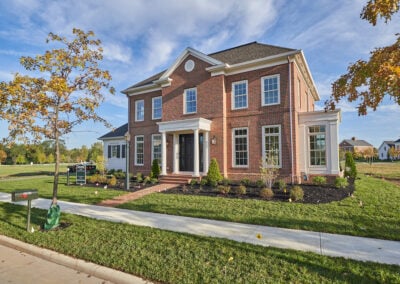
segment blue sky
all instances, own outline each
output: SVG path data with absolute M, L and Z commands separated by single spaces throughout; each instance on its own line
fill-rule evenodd
M 400 17 L 398 13 L 388 25 L 381 22 L 375 27 L 358 17 L 367 0 L 317 0 L 270 0 L 134 0 L 64 0 L 60 1 L 34 0 L 0 1 L 0 81 L 10 81 L 14 72 L 27 73 L 19 64 L 20 56 L 35 56 L 52 47 L 44 42 L 49 32 L 69 37 L 73 27 L 94 31 L 103 44 L 105 58 L 101 66 L 109 70 L 113 78 L 112 84 L 117 90 L 116 96 L 108 96 L 98 112 L 116 128 L 127 121 L 127 98 L 119 91 L 168 67 L 186 47 L 192 47 L 204 53 L 210 53 L 253 41 L 303 50 L 314 78 L 321 100 L 317 105 L 320 109 L 330 94 L 332 82 L 345 73 L 349 64 L 359 59 L 366 59 L 374 48 L 392 44 L 395 40 L 395 34 L 399 32 Z M 354 136 L 366 140 L 378 148 L 382 140 L 400 139 L 400 106 L 387 99 L 378 111 L 359 117 L 355 105 L 344 102 L 340 104 L 342 111 L 342 122 L 340 126 L 340 140 Z M 98 137 L 110 131 L 100 124 L 86 123 L 76 128 L 65 138 L 68 148 L 78 147 L 96 142 Z M 7 136 L 7 125 L 0 121 L 0 137 Z

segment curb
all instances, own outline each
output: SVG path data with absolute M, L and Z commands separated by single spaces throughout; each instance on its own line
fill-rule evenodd
M 1 235 L 0 236 L 0 244 L 32 255 L 46 260 L 72 269 L 77 270 L 113 283 L 124 284 L 146 284 L 153 283 L 133 275 L 116 270 L 79 259 L 68 256 L 46 249 L 22 242 L 18 240 Z

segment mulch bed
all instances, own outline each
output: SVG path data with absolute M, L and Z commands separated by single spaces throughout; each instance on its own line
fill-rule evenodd
M 338 189 L 331 185 L 298 185 L 304 190 L 304 196 L 302 201 L 295 201 L 301 203 L 315 204 L 328 203 L 334 201 L 339 201 L 351 195 L 354 191 L 354 182 L 350 181 L 348 187 Z M 217 189 L 208 186 L 190 185 L 186 185 L 178 187 L 162 192 L 165 194 L 173 194 L 196 195 L 229 198 L 252 199 L 262 199 L 259 195 L 260 189 L 255 187 L 247 187 L 247 191 L 245 195 L 238 195 L 231 193 L 224 195 L 219 193 Z M 293 186 L 288 184 L 286 193 L 273 187 L 274 197 L 270 200 L 275 201 L 288 202 L 290 195 L 290 190 Z M 236 185 L 231 186 L 231 191 Z

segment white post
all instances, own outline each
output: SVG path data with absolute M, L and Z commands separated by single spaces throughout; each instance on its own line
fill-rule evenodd
M 207 131 L 204 132 L 203 147 L 203 172 L 206 174 L 208 172 L 209 164 L 209 132 Z
M 162 161 L 161 166 L 162 170 L 161 175 L 165 176 L 166 174 L 167 176 L 167 153 L 166 136 L 166 132 L 162 132 Z
M 194 171 L 193 176 L 196 177 L 200 176 L 199 171 L 199 129 L 195 129 L 194 132 Z
M 173 173 L 177 174 L 179 171 L 179 135 L 175 133 L 173 135 Z

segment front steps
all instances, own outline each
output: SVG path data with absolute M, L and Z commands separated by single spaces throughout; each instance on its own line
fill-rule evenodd
M 190 175 L 176 174 L 169 174 L 165 176 L 161 176 L 159 179 L 160 184 L 164 183 L 165 184 L 177 184 L 181 185 L 191 183 L 189 182 L 193 179 L 199 179 L 196 177 L 194 177 Z

